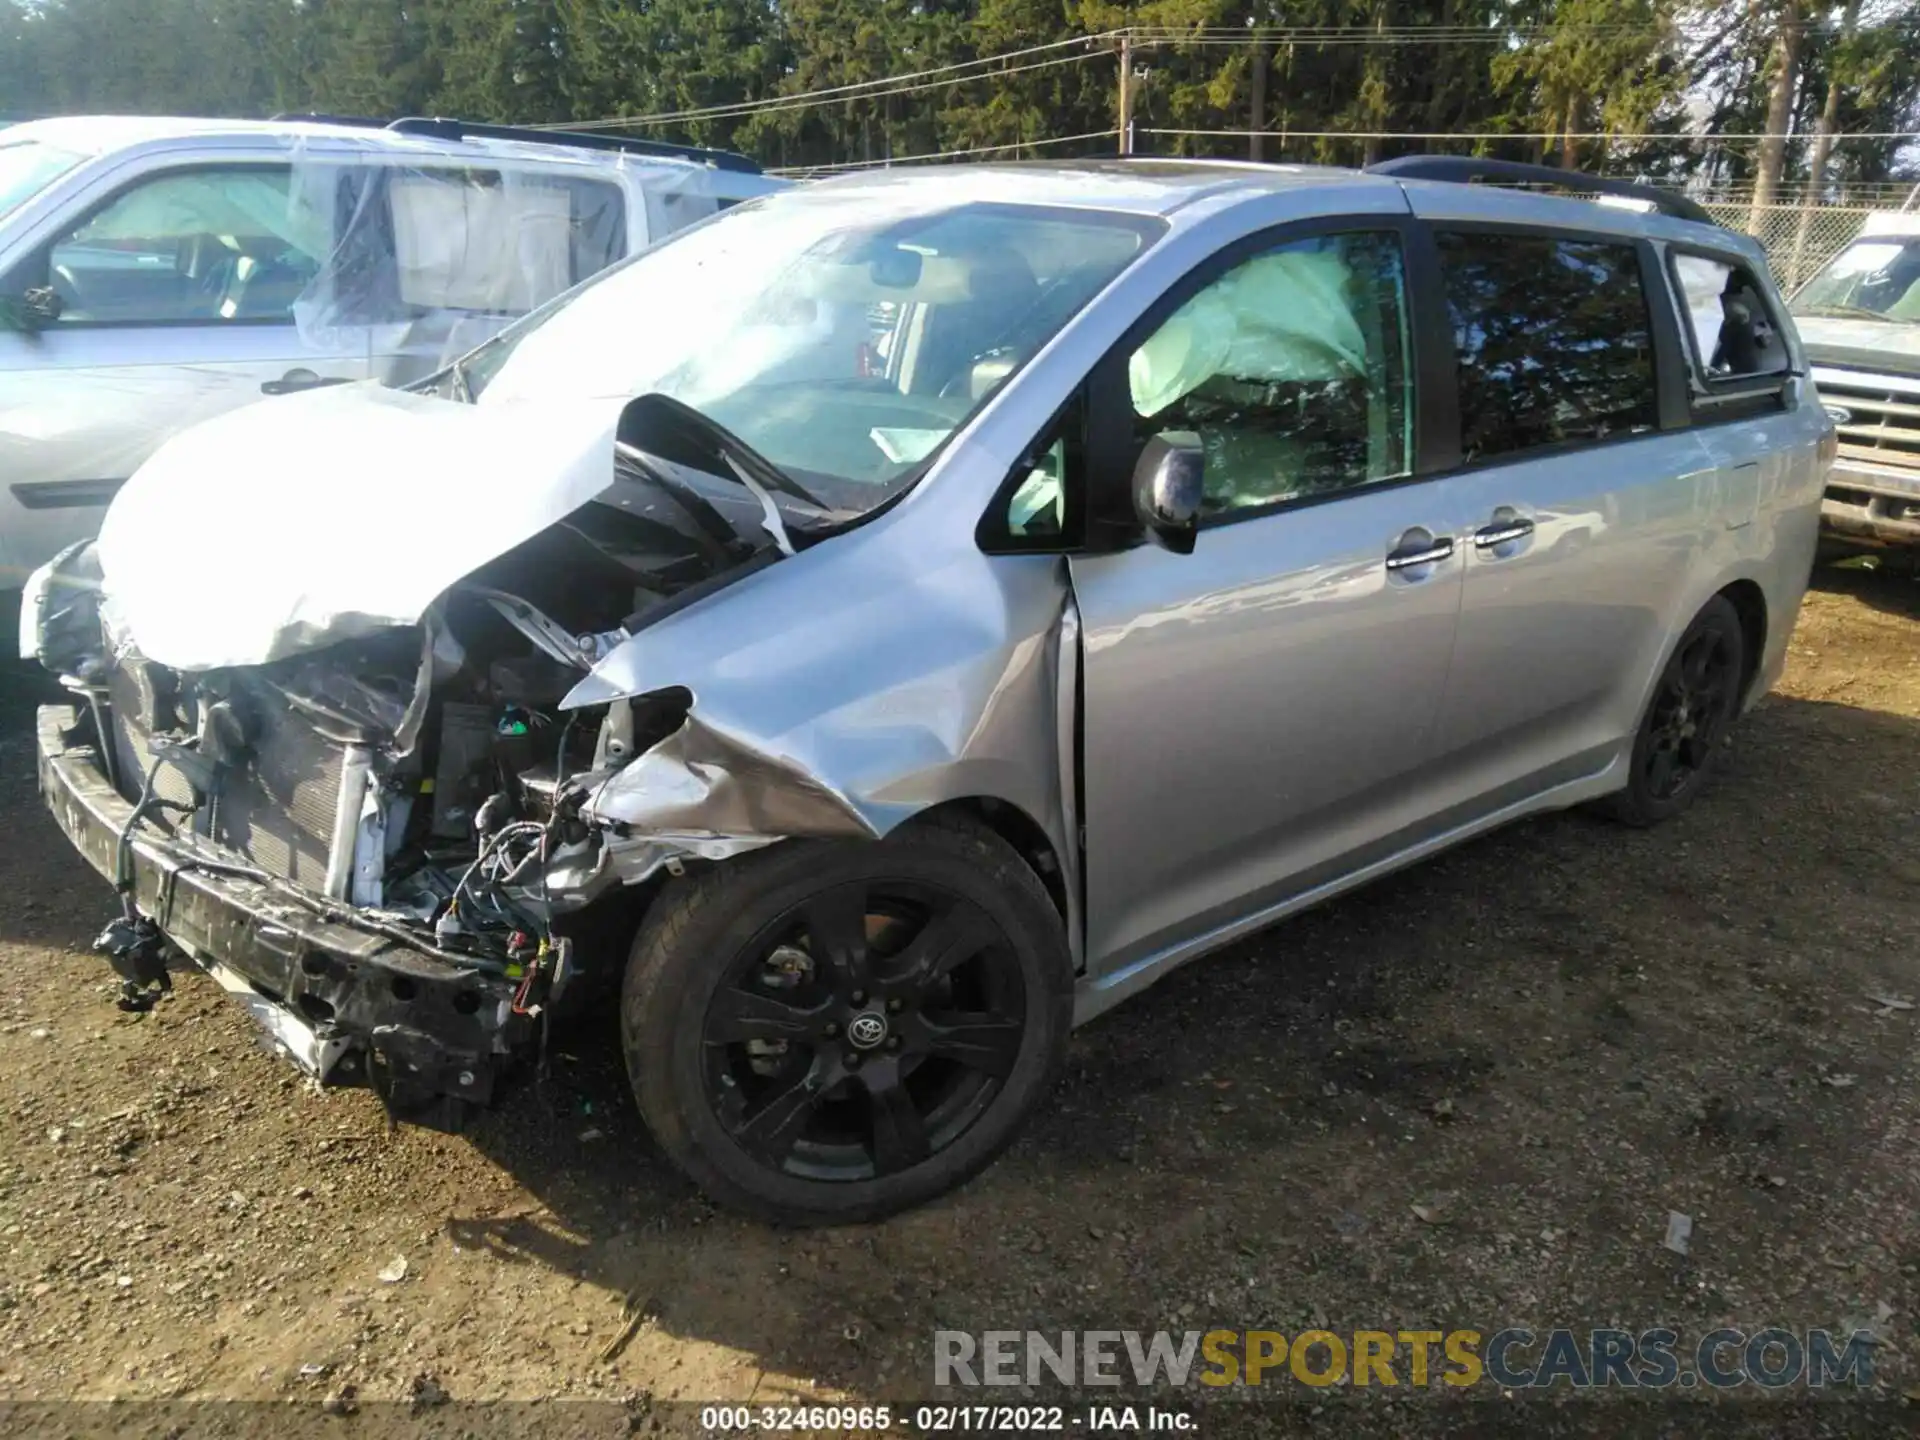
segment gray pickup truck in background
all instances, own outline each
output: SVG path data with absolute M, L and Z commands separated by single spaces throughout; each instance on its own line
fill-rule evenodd
M 1809 358 L 1817 388 L 1838 429 L 1839 447 L 1823 502 L 1823 541 L 1832 551 L 1901 548 L 1920 554 L 1920 212 L 1889 212 L 1870 216 L 1861 234 L 1799 289 L 1789 305 Z

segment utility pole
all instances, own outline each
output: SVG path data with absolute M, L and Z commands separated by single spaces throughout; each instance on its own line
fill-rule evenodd
M 1254 35 L 1251 58 L 1251 90 L 1248 159 L 1259 163 L 1263 158 L 1268 70 L 1268 55 L 1263 37 L 1257 30 Z
M 1132 89 L 1133 73 L 1131 36 L 1123 33 L 1119 42 L 1118 135 L 1119 153 L 1124 156 L 1133 154 L 1133 96 Z

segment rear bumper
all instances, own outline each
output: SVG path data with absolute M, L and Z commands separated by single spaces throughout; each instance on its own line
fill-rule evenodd
M 182 952 L 209 971 L 262 1022 L 291 1058 L 322 1081 L 374 1084 L 398 1111 L 414 1110 L 446 1098 L 486 1104 L 503 1064 L 530 1035 L 531 1023 L 512 1012 L 513 982 L 425 942 L 410 945 L 353 909 L 267 877 L 251 878 L 246 858 L 196 836 L 172 834 L 144 820 L 131 833 L 130 855 L 134 903 Z M 103 877 L 115 877 L 120 834 L 134 810 L 101 773 L 89 721 L 69 707 L 47 706 L 38 711 L 37 772 L 42 799 L 71 843 Z
M 1859 464 L 1843 458 L 1830 471 L 1822 507 L 1822 528 L 1828 535 L 1860 544 L 1878 546 L 1920 546 L 1920 473 Z

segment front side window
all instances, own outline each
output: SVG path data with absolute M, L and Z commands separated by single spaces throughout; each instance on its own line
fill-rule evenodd
M 738 207 L 669 239 L 472 352 L 452 373 L 457 391 L 486 406 L 523 399 L 663 395 L 697 410 L 836 509 L 865 511 L 911 483 L 933 453 L 1029 358 L 1154 240 L 1163 226 L 1155 219 L 1112 212 L 942 200 L 936 186 L 789 192 Z M 1044 526 L 1048 505 L 1036 494 L 1023 527 Z
M 1790 309 L 1797 315 L 1902 322 L 1920 322 L 1920 237 L 1879 236 L 1857 239 L 1826 264 L 1795 295 Z
M 249 166 L 173 172 L 134 184 L 49 248 L 45 281 L 61 299 L 60 324 L 289 321 L 294 302 L 319 271 L 328 248 L 325 221 L 291 199 L 291 171 L 286 167 Z
M 1179 308 L 1129 359 L 1128 381 L 1138 439 L 1167 431 L 1197 433 L 1205 453 L 1205 509 L 1222 514 L 1355 487 L 1410 474 L 1413 411 L 1405 277 L 1399 238 L 1391 233 L 1354 233 L 1311 238 L 1277 246 L 1234 267 Z
M 1457 358 L 1462 455 L 1468 462 L 1550 446 L 1595 441 L 1655 427 L 1659 415 L 1649 314 L 1636 248 L 1627 244 L 1498 233 L 1441 232 L 1438 239 Z

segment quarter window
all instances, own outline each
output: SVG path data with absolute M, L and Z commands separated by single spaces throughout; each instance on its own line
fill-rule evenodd
M 1457 358 L 1463 458 L 1469 462 L 1544 447 L 1596 441 L 1655 427 L 1659 418 L 1651 330 L 1637 251 L 1632 245 L 1498 233 L 1441 233 L 1438 237 Z
M 1129 358 L 1129 386 L 1139 441 L 1168 430 L 1197 433 L 1204 449 L 1206 510 L 1217 515 L 1360 486 L 1410 474 L 1413 406 L 1404 265 L 1397 235 L 1353 232 L 1280 245 L 1237 265 L 1182 306 Z
M 1717 381 L 1780 375 L 1790 368 L 1784 341 L 1763 297 L 1760 285 L 1745 268 L 1701 255 L 1675 254 L 1672 267 L 1687 310 L 1696 366 L 1703 379 Z

